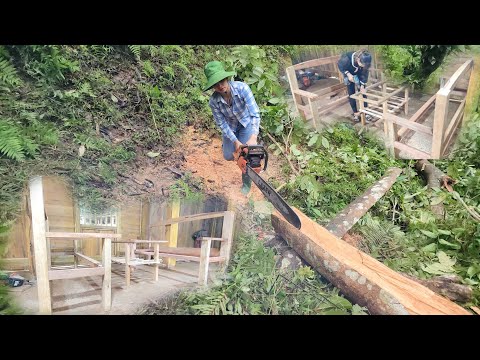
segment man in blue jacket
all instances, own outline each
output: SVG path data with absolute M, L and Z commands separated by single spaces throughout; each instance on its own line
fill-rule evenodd
M 207 83 L 202 90 L 206 91 L 213 87 L 214 91 L 210 98 L 209 103 L 215 121 L 221 130 L 223 135 L 223 140 L 222 147 L 225 160 L 230 161 L 234 160 L 234 153 L 238 152 L 242 145 L 256 145 L 259 132 L 260 120 L 260 112 L 250 87 L 244 82 L 228 80 L 236 73 L 225 71 L 221 62 L 217 61 L 213 61 L 206 64 L 204 71 L 207 78 Z M 241 191 L 246 195 L 250 191 L 251 185 L 251 180 L 248 175 L 242 173 L 242 179 L 243 185 Z
M 344 53 L 340 58 L 337 64 L 340 71 L 344 77 L 344 81 L 347 86 L 348 95 L 351 95 L 355 93 L 357 87 L 363 94 L 365 91 L 366 84 L 368 80 L 369 70 L 372 58 L 370 53 L 367 50 L 363 49 L 359 51 Z M 353 118 L 355 122 L 360 122 L 360 113 L 357 108 L 356 99 L 349 98 L 350 105 L 353 111 Z M 366 114 L 366 121 L 372 121 L 372 116 Z M 366 102 L 364 102 L 364 107 L 368 106 Z M 366 94 L 362 96 L 366 99 Z

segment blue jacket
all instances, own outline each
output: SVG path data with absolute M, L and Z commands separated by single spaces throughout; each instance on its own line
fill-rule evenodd
M 342 74 L 346 77 L 348 72 L 353 76 L 357 75 L 360 81 L 360 85 L 366 85 L 368 78 L 369 73 L 368 69 L 362 68 L 358 66 L 356 60 L 354 60 L 355 52 L 347 52 L 342 55 L 339 60 L 337 64 L 339 69 Z

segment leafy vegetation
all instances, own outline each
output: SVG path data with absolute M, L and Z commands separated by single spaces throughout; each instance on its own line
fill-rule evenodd
M 410 84 L 414 84 L 421 88 L 426 84 L 429 78 L 442 64 L 448 55 L 455 52 L 465 50 L 465 46 L 453 45 L 381 45 L 376 47 L 380 53 L 388 76 L 400 82 L 406 82 Z
M 366 314 L 365 309 L 357 305 L 353 305 L 346 299 L 338 294 L 338 290 L 322 282 L 318 274 L 308 267 L 302 267 L 295 271 L 281 270 L 275 267 L 275 255 L 273 249 L 267 248 L 253 236 L 244 235 L 237 240 L 231 264 L 225 278 L 216 280 L 215 284 L 206 291 L 184 292 L 176 296 L 172 301 L 142 309 L 141 314 L 181 314 L 204 315 L 278 315 L 301 314 L 320 315 L 339 314 L 343 315 L 354 314 Z

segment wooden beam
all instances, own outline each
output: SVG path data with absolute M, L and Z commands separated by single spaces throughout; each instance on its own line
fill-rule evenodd
M 102 256 L 102 263 L 104 271 L 103 277 L 102 288 L 102 303 L 104 311 L 109 311 L 111 308 L 111 248 L 111 240 L 112 239 L 108 238 L 103 239 Z
M 473 59 L 469 59 L 453 74 L 443 88 L 444 89 L 448 91 L 452 90 L 455 85 L 460 79 L 460 78 L 464 73 L 465 72 L 469 70 L 473 67 Z
M 341 56 L 338 55 L 334 56 L 311 60 L 296 64 L 292 66 L 294 70 L 300 70 L 328 64 L 332 63 L 336 63 L 339 59 L 340 57 Z
M 60 232 L 47 232 L 45 236 L 50 238 L 75 239 L 102 239 L 108 236 L 110 238 L 121 238 L 121 234 L 103 233 L 82 233 Z
M 39 308 L 39 314 L 51 314 L 52 310 L 49 276 L 48 255 L 49 249 L 47 249 L 45 219 L 45 214 L 43 190 L 42 177 L 40 176 L 35 176 L 29 181 L 30 197 L 30 207 L 32 214 L 32 223 L 33 239 L 35 262 L 35 267 L 37 279 L 37 285 Z
M 198 284 L 201 285 L 206 286 L 208 282 L 208 276 L 209 260 L 211 244 L 211 240 L 207 239 L 209 240 L 203 241 L 202 240 L 201 247 L 201 251 L 199 267 L 199 275 Z
M 341 238 L 358 222 L 362 216 L 366 214 L 371 207 L 389 190 L 403 170 L 399 168 L 391 168 L 387 170 L 386 175 L 369 187 L 362 195 L 358 197 L 327 224 L 326 229 L 334 235 Z
M 30 264 L 29 259 L 30 258 L 2 258 L 1 261 L 2 269 L 9 270 L 26 270 L 28 269 Z
M 96 266 L 101 266 L 102 264 L 102 263 L 83 254 L 76 252 L 74 252 L 74 254 L 75 258 L 79 257 L 95 265 Z M 78 260 L 74 262 L 78 265 Z
M 141 240 L 131 239 L 133 240 L 119 241 L 112 241 L 112 243 L 120 243 L 118 244 L 127 243 L 136 243 L 134 244 L 141 243 L 148 243 L 157 244 L 164 243 L 168 243 L 168 240 Z
M 436 101 L 434 117 L 433 130 L 433 135 L 431 157 L 433 159 L 440 159 L 443 147 L 445 127 L 448 114 L 449 99 L 449 90 L 442 88 L 437 92 L 436 97 Z
M 89 276 L 96 276 L 105 274 L 105 267 L 95 267 L 93 268 L 82 268 L 63 270 L 51 270 L 48 272 L 49 280 L 70 279 Z
M 316 121 L 319 120 L 318 107 L 318 106 L 315 102 L 310 99 L 308 99 L 308 101 L 310 112 L 312 116 L 313 123 L 314 129 L 318 130 L 317 129 L 317 126 Z
M 178 235 L 178 223 L 172 223 L 170 226 L 170 233 L 168 246 L 176 248 L 177 247 Z M 180 202 L 175 200 L 172 204 L 171 213 L 171 217 L 174 219 L 179 217 L 180 211 Z M 176 265 L 176 260 L 172 258 L 173 259 L 168 259 L 168 268 L 172 267 Z
M 466 101 L 464 114 L 463 119 L 467 118 L 478 108 L 480 96 L 480 54 L 474 55 L 474 63 L 472 71 L 470 75 L 466 97 Z
M 298 90 L 294 90 L 294 93 L 301 96 L 305 97 L 309 99 L 317 99 L 318 97 L 318 95 L 312 92 L 304 91 L 305 90 L 296 89 Z
M 452 118 L 448 127 L 444 134 L 445 140 L 443 146 L 442 153 L 442 157 L 444 157 L 449 145 L 453 138 L 454 133 L 461 121 L 465 105 L 466 100 L 464 99 L 460 104 Z
M 326 279 L 339 289 L 347 298 L 361 306 L 366 306 L 371 314 L 395 315 L 400 314 L 419 314 L 423 315 L 448 314 L 468 315 L 470 313 L 462 307 L 439 295 L 422 285 L 397 273 L 372 257 L 333 235 L 324 228 L 295 208 L 294 210 L 301 219 L 302 226 L 300 230 L 289 224 L 276 210 L 272 215 L 272 224 L 277 233 L 308 263 Z
M 154 281 L 158 281 L 159 265 L 160 260 L 159 257 L 159 243 L 155 243 L 154 246 L 154 259 L 155 263 L 154 274 Z
M 344 89 L 346 89 L 346 85 L 342 82 L 341 84 L 337 84 L 324 88 L 321 89 L 315 92 L 315 93 L 317 96 L 318 97 L 334 92 Z
M 235 216 L 235 212 L 231 211 L 225 211 L 224 216 L 222 230 L 222 238 L 226 239 L 226 242 L 222 243 L 220 249 L 220 256 L 225 258 L 225 262 L 224 265 L 226 270 L 229 263 L 231 250 L 233 244 L 234 234 Z
M 429 98 L 426 103 L 421 106 L 409 120 L 409 121 L 413 122 L 417 122 L 419 119 L 426 111 L 436 100 L 436 94 L 433 95 L 433 96 Z M 409 129 L 402 129 L 400 130 L 399 131 L 399 135 L 400 137 L 404 136 L 408 135 L 404 133 L 410 132 Z
M 192 215 L 188 215 L 180 217 L 165 220 L 161 220 L 158 225 L 154 225 L 150 227 L 155 227 L 164 225 L 168 225 L 172 224 L 177 223 L 207 219 L 221 217 L 224 215 L 224 212 L 213 212 L 209 213 L 204 213 Z
M 413 159 L 430 159 L 431 155 L 427 153 L 414 148 L 410 146 L 397 141 L 394 142 L 394 147 L 402 151 L 406 152 L 412 156 L 413 156 Z
M 297 94 L 294 92 L 299 89 L 298 82 L 296 76 L 293 66 L 291 66 L 286 68 L 286 74 L 289 82 L 290 88 L 294 102 L 297 107 L 299 106 L 301 101 L 301 97 Z
M 410 121 L 410 120 L 405 119 L 387 112 L 385 115 L 385 118 L 394 123 L 406 128 L 429 135 L 433 135 L 433 129 L 428 126 Z
M 397 129 L 395 124 L 387 117 L 388 113 L 388 105 L 385 101 L 382 106 L 383 108 L 383 112 L 384 126 L 385 136 L 386 148 L 389 156 L 395 158 L 396 154 L 394 144 L 396 140 L 397 142 L 398 136 Z

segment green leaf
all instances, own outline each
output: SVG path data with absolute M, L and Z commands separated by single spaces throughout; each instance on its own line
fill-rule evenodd
M 308 146 L 311 146 L 317 142 L 319 134 L 314 134 L 311 138 L 308 143 Z
M 261 79 L 258 84 L 257 86 L 257 90 L 259 90 L 263 88 L 265 84 L 265 80 L 263 79 Z
M 268 100 L 269 103 L 274 104 L 274 105 L 279 103 L 280 101 L 280 99 L 276 97 L 273 97 L 275 98 L 270 98 L 272 99 Z
M 455 244 L 442 239 L 439 239 L 439 243 L 443 245 L 445 245 L 453 249 L 455 249 L 457 250 L 461 248 L 460 244 Z
M 480 273 L 480 265 L 476 264 L 474 264 L 469 267 L 467 271 L 467 274 L 470 278 L 479 273 Z
M 451 231 L 438 229 L 437 232 L 438 230 L 439 234 L 447 235 L 451 235 L 452 234 Z
M 368 315 L 366 307 L 362 307 L 357 304 L 353 304 L 351 312 L 352 312 L 352 315 Z
M 328 140 L 324 137 L 322 136 L 321 143 L 322 141 L 323 148 L 324 146 L 327 150 L 329 148 L 329 144 Z
M 437 245 L 436 243 L 432 243 L 423 247 L 422 248 L 423 251 L 426 252 L 432 252 L 432 253 L 436 251 L 437 249 Z
M 148 152 L 147 155 L 148 156 L 151 158 L 153 158 L 158 156 L 160 155 L 159 151 L 158 153 L 154 152 Z
M 290 149 L 292 153 L 296 156 L 297 156 L 301 155 L 301 151 L 298 150 L 296 146 L 296 144 L 292 144 L 294 145 L 291 145 Z
M 117 97 L 112 94 L 111 96 L 111 100 L 116 103 L 118 102 L 118 101 Z
M 456 262 L 456 260 L 455 259 L 451 259 L 445 252 L 441 251 L 440 250 L 437 254 L 439 261 L 442 265 L 449 266 L 453 266 Z
M 422 233 L 431 238 L 435 239 L 439 236 L 438 235 L 432 232 L 425 230 L 420 230 Z

